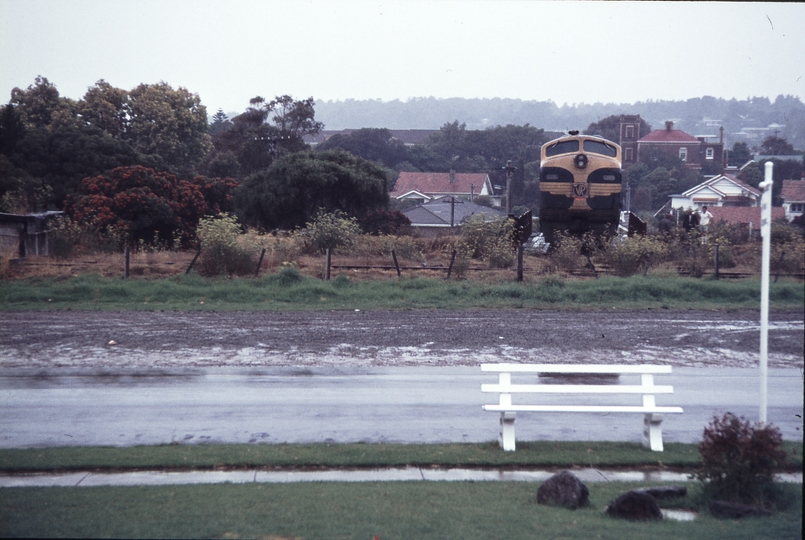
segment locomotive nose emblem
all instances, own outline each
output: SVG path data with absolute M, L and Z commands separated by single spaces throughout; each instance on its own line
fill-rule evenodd
M 588 194 L 588 185 L 585 183 L 574 183 L 573 186 L 573 193 L 576 198 L 587 198 Z

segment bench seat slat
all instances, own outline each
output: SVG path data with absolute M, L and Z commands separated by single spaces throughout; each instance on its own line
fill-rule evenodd
M 510 412 L 592 412 L 637 413 L 683 413 L 682 407 L 656 407 L 648 408 L 640 406 L 577 406 L 555 405 L 494 405 L 484 405 L 483 409 L 487 411 Z
M 481 364 L 481 370 L 488 372 L 533 373 L 567 373 L 590 374 L 615 374 L 619 373 L 630 374 L 672 374 L 672 366 L 662 365 L 594 365 L 560 364 L 521 364 L 509 363 L 493 364 Z
M 589 393 L 612 394 L 669 394 L 673 393 L 673 386 L 667 386 L 661 385 L 653 386 L 631 385 L 561 385 L 539 384 L 519 384 L 503 385 L 502 384 L 482 384 L 482 392 L 505 393 Z

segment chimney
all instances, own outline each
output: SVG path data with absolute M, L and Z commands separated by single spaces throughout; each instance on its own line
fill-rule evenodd
M 673 121 L 665 121 L 666 131 L 671 131 L 673 127 L 674 123 Z
M 450 169 L 449 174 L 449 182 L 452 183 L 450 184 L 455 183 L 455 174 L 456 174 L 454 169 Z
M 722 144 L 723 144 L 724 140 L 724 129 L 722 125 L 719 130 L 720 134 L 719 139 L 719 143 Z

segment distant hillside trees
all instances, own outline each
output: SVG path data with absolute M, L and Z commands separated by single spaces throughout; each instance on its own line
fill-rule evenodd
M 580 130 L 611 115 L 638 114 L 650 124 L 661 125 L 664 120 L 674 119 L 678 128 L 695 135 L 702 134 L 718 135 L 717 126 L 723 126 L 727 135 L 740 132 L 746 127 L 754 128 L 780 124 L 780 136 L 786 138 L 796 149 L 805 150 L 805 105 L 797 96 L 779 95 L 773 100 L 763 97 L 749 97 L 745 99 L 725 99 L 709 96 L 673 101 L 650 100 L 633 103 L 619 103 L 563 104 L 550 101 L 538 101 L 511 99 L 412 98 L 406 101 L 356 100 L 319 102 L 317 106 L 317 115 L 331 129 L 343 129 L 361 126 L 394 129 L 437 129 L 445 123 L 457 119 L 466 124 L 468 130 L 482 130 L 489 126 L 504 125 L 536 125 L 550 131 Z M 713 132 L 713 121 L 718 122 Z

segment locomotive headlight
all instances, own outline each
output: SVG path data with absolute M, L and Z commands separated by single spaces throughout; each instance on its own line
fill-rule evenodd
M 578 154 L 574 159 L 574 163 L 576 167 L 580 169 L 584 169 L 587 165 L 588 164 L 588 160 L 587 156 L 583 154 Z

